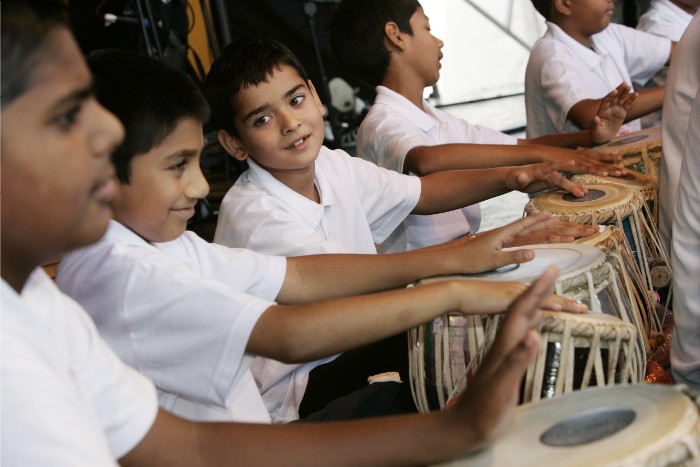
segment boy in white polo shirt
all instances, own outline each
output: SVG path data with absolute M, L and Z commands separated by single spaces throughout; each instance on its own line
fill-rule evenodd
M 444 170 L 498 167 L 574 158 L 582 171 L 610 171 L 612 175 L 619 173 L 616 169 L 601 163 L 582 152 L 557 147 L 589 146 L 596 142 L 606 141 L 614 136 L 625 114 L 625 108 L 634 98 L 623 86 L 609 97 L 596 120 L 595 131 L 579 132 L 575 134 L 548 136 L 535 141 L 522 140 L 488 128 L 473 125 L 433 106 L 423 99 L 423 89 L 436 83 L 439 77 L 442 42 L 430 33 L 428 20 L 417 0 L 387 0 L 380 2 L 369 0 L 341 1 L 330 26 L 332 44 L 336 58 L 350 73 L 377 87 L 377 97 L 359 128 L 357 138 L 357 155 L 382 167 L 401 173 L 421 176 Z M 445 242 L 464 234 L 478 232 L 481 216 L 478 204 L 463 209 L 429 216 L 410 216 L 378 247 L 381 252 L 405 251 Z M 585 235 L 576 224 L 563 227 L 556 241 L 573 241 L 574 237 Z
M 158 388 L 161 406 L 183 417 L 199 420 L 271 421 L 249 370 L 254 355 L 262 355 L 289 363 L 316 360 L 403 332 L 412 320 L 430 313 L 429 309 L 409 310 L 398 292 L 393 305 L 376 313 L 357 304 L 329 302 L 310 305 L 310 301 L 395 288 L 423 276 L 468 270 L 511 255 L 504 252 L 489 253 L 467 266 L 447 257 L 479 246 L 469 245 L 417 255 L 392 258 L 344 256 L 340 267 L 338 257 L 314 256 L 288 259 L 210 244 L 184 229 L 198 199 L 209 190 L 198 165 L 203 144 L 202 125 L 208 106 L 198 89 L 187 77 L 160 62 L 137 54 L 117 50 L 93 54 L 89 59 L 98 99 L 119 116 L 126 128 L 126 139 L 113 154 L 119 185 L 113 200 L 114 217 L 102 241 L 64 256 L 58 269 L 57 284 L 91 314 L 103 336 L 123 359 L 151 378 Z M 366 380 L 361 389 L 368 403 L 385 393 L 395 397 L 400 408 L 407 385 L 382 383 L 367 389 Z M 325 318 L 311 318 L 314 306 L 341 321 L 332 324 Z M 354 330 L 352 336 L 344 335 L 355 326 L 374 326 L 373 320 L 386 319 L 371 332 Z M 391 413 L 395 408 L 390 400 L 369 414 Z M 335 413 L 337 418 L 366 415 L 360 403 L 357 412 Z M 511 294 L 512 285 L 492 292 L 500 297 Z M 296 419 L 296 408 L 290 413 L 284 413 L 278 421 Z M 391 319 L 392 307 L 407 320 Z M 359 299 L 378 305 L 374 297 Z M 509 235 L 496 233 L 498 243 Z M 474 253 L 457 260 L 464 264 Z M 274 299 L 291 305 L 276 306 Z
M 213 64 L 206 80 L 207 96 L 212 107 L 212 121 L 219 130 L 219 141 L 234 158 L 248 161 L 249 166 L 226 195 L 220 206 L 215 242 L 231 247 L 246 248 L 265 253 L 292 256 L 319 253 L 352 253 L 375 254 L 375 243 L 380 243 L 412 212 L 432 213 L 452 209 L 499 194 L 520 184 L 521 189 L 540 189 L 550 180 L 579 194 L 579 187 L 571 184 L 552 168 L 568 168 L 558 163 L 488 170 L 440 172 L 421 178 L 408 176 L 384 169 L 339 150 L 333 151 L 323 146 L 324 130 L 321 105 L 313 87 L 295 56 L 281 43 L 260 37 L 250 38 L 243 37 L 227 46 Z M 253 370 L 270 412 L 307 412 L 313 396 L 327 391 L 304 392 L 308 380 L 311 386 L 319 369 L 311 376 L 308 371 L 325 362 L 296 367 L 258 358 Z M 347 371 L 334 371 L 337 383 L 356 365 L 350 361 Z M 403 367 L 408 367 L 400 337 L 395 344 L 401 351 Z M 586 225 L 583 230 L 590 235 L 596 229 Z M 344 364 L 345 359 L 333 363 L 334 368 Z M 483 180 L 482 191 L 474 188 Z
M 41 267 L 69 250 L 96 241 L 104 232 L 110 217 L 109 198 L 115 194 L 114 171 L 109 162 L 109 153 L 124 135 L 118 121 L 94 100 L 89 72 L 78 47 L 65 25 L 65 12 L 50 0 L 5 0 L 0 4 L 2 27 L 2 156 L 3 188 L 1 267 L 2 324 L 0 328 L 2 405 L 0 439 L 2 465 L 72 465 L 76 466 L 153 465 L 181 466 L 238 464 L 251 465 L 309 465 L 430 464 L 446 461 L 490 445 L 510 423 L 525 369 L 535 357 L 540 339 L 536 329 L 541 318 L 540 306 L 550 293 L 557 271 L 551 270 L 512 303 L 495 342 L 465 394 L 441 412 L 423 416 L 390 417 L 345 423 L 275 426 L 260 424 L 189 422 L 158 408 L 153 384 L 123 364 L 105 344 L 83 309 L 60 291 Z M 311 305 L 308 314 L 318 314 Z
M 696 0 L 652 0 L 651 4 L 647 11 L 640 17 L 636 28 L 643 31 L 678 42 L 697 10 L 700 3 Z
M 533 46 L 526 70 L 525 89 L 528 137 L 533 137 L 588 128 L 602 98 L 621 82 L 644 84 L 664 66 L 670 62 L 676 42 L 611 22 L 614 6 L 612 1 L 575 0 L 568 2 L 556 0 L 532 0 L 536 9 L 547 21 L 547 31 Z M 639 96 L 629 109 L 621 132 L 637 131 L 641 129 L 639 118 L 662 108 L 664 87 L 638 91 Z

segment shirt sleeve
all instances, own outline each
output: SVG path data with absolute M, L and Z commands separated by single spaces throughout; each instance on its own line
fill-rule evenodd
M 622 43 L 625 53 L 625 64 L 632 80 L 636 83 L 643 85 L 657 73 L 663 67 L 670 57 L 671 45 L 671 40 L 643 31 L 617 25 L 611 32 L 618 36 L 618 40 Z

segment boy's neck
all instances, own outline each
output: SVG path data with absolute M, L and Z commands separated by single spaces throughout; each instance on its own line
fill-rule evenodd
M 292 190 L 299 194 L 316 203 L 320 203 L 320 195 L 315 184 L 315 174 L 314 165 L 312 164 L 307 170 L 301 171 L 279 172 L 270 171 L 270 174 L 276 179 Z
M 423 110 L 423 94 L 425 87 L 421 84 L 417 85 L 412 83 L 407 83 L 405 79 L 395 79 L 388 75 L 381 84 L 383 86 L 399 94 L 408 100 L 422 110 Z
M 2 251 L 2 260 L 0 266 L 2 273 L 2 279 L 19 294 L 20 294 L 30 275 L 38 265 L 28 262 L 19 262 L 12 253 L 8 251 Z
M 565 33 L 571 37 L 577 42 L 581 44 L 586 48 L 593 49 L 592 44 L 591 35 L 585 34 L 581 32 L 575 25 L 567 21 L 562 21 L 556 23 Z

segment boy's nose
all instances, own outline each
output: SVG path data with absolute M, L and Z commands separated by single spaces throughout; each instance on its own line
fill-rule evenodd
M 96 100 L 85 104 L 93 107 L 94 112 L 91 113 L 91 118 L 87 120 L 92 124 L 92 131 L 89 142 L 94 156 L 99 158 L 106 157 L 110 157 L 111 153 L 124 138 L 124 129 L 117 117 L 102 106 Z
M 283 133 L 288 133 L 294 131 L 300 127 L 301 123 L 293 112 L 286 112 L 280 117 L 282 124 L 281 128 Z
M 187 196 L 192 199 L 199 199 L 203 198 L 207 196 L 209 192 L 209 185 L 207 181 L 200 168 L 198 167 L 187 186 L 186 193 Z

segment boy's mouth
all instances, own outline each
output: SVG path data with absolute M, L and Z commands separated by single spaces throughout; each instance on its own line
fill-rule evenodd
M 309 135 L 306 135 L 296 140 L 291 144 L 286 147 L 286 149 L 296 149 L 301 147 L 308 141 Z

